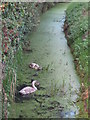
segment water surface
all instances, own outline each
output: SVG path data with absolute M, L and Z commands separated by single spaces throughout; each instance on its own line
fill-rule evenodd
M 73 58 L 69 48 L 67 44 L 67 39 L 66 41 L 65 35 L 63 31 L 63 27 L 65 18 L 65 11 L 68 5 L 64 3 L 57 5 L 53 8 L 49 10 L 41 16 L 41 20 L 40 25 L 39 25 L 37 30 L 31 34 L 27 35 L 25 39 L 30 40 L 30 49 L 32 49 L 32 52 L 24 52 L 23 54 L 24 58 L 24 62 L 22 66 L 20 68 L 18 79 L 19 80 L 21 85 L 20 87 L 25 87 L 23 86 L 31 84 L 31 78 L 40 82 L 40 86 L 36 92 L 32 95 L 23 98 L 17 94 L 16 98 L 16 102 L 11 105 L 9 113 L 9 117 L 18 118 L 20 117 L 25 118 L 59 118 L 64 117 L 68 118 L 69 117 L 74 118 L 77 113 L 78 115 L 78 108 L 75 104 L 75 102 L 78 96 L 77 95 L 78 92 L 80 87 L 79 78 L 76 73 L 73 61 Z M 33 62 L 37 63 L 44 68 L 42 69 L 44 70 L 38 72 L 29 68 L 28 65 Z M 17 91 L 20 89 L 19 87 Z

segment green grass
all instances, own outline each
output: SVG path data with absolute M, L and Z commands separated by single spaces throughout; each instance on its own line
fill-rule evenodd
M 78 72 L 78 73 L 82 79 L 82 82 L 84 82 L 86 86 L 87 87 L 88 87 L 87 83 L 88 79 L 88 33 L 87 35 L 88 31 L 88 3 L 72 3 L 68 8 L 66 12 L 66 23 L 67 23 L 69 27 L 68 28 L 67 35 L 68 39 L 68 43 L 71 48 L 73 53 L 74 59 L 76 62 L 76 68 Z
M 82 3 L 74 3 L 70 4 L 70 5 L 67 10 L 66 13 L 66 19 L 65 24 L 69 25 L 68 26 L 66 31 L 66 35 L 68 42 L 68 44 L 70 47 L 74 57 L 75 65 L 77 72 L 81 78 L 81 83 L 84 83 L 85 87 L 88 88 L 88 3 L 84 3 L 86 2 Z M 76 104 L 78 105 L 82 105 L 80 107 L 79 114 L 80 115 L 76 117 L 78 118 L 78 117 L 82 118 L 82 114 L 86 119 L 88 115 L 89 114 L 84 111 L 84 102 L 82 101 L 80 101 Z M 88 107 L 88 103 L 87 101 L 87 105 Z M 81 104 L 79 103 L 81 102 Z M 87 100 L 88 102 L 88 99 Z

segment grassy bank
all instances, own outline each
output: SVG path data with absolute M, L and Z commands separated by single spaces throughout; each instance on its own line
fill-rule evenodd
M 79 100 L 78 106 L 81 102 L 82 105 L 79 112 L 80 112 L 79 117 L 87 117 L 88 115 L 86 110 L 88 105 L 86 104 L 88 104 L 87 95 L 86 91 L 88 87 L 88 3 L 74 3 L 70 4 L 70 5 L 66 11 L 66 18 L 64 26 L 64 30 L 67 40 L 67 42 L 70 48 L 74 58 L 75 67 L 81 79 L 81 88 L 82 92 L 80 96 L 84 99 L 84 102 L 80 101 Z M 82 95 L 84 94 L 85 96 Z M 83 86 L 82 84 L 83 82 Z M 84 88 L 84 92 L 83 90 Z
M 82 81 L 86 86 L 87 88 L 88 74 L 88 3 L 72 3 L 69 7 L 66 12 L 66 19 L 64 27 L 65 34 L 67 38 L 68 42 L 68 44 L 70 47 L 74 57 L 74 61 L 76 66 L 76 69 L 78 73 L 82 79 Z

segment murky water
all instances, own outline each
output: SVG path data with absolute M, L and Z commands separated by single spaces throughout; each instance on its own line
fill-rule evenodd
M 78 96 L 77 95 L 78 92 L 80 87 L 79 80 L 74 67 L 73 58 L 69 48 L 67 44 L 67 40 L 66 39 L 62 28 L 64 23 L 65 17 L 65 10 L 67 7 L 67 5 L 63 3 L 62 4 L 58 4 L 58 5 L 51 9 L 41 16 L 41 22 L 36 32 L 34 32 L 26 37 L 27 40 L 30 40 L 30 49 L 32 49 L 32 52 L 25 52 L 23 55 L 25 60 L 18 73 L 19 74 L 18 81 L 20 82 L 21 86 L 17 88 L 17 92 L 15 102 L 14 101 L 9 109 L 9 117 L 18 118 L 22 117 L 23 118 L 59 118 L 63 117 L 68 118 L 74 118 L 78 113 L 78 108 L 75 104 L 75 102 Z M 23 97 L 18 94 L 18 90 L 22 88 L 27 85 L 31 85 L 31 78 L 40 82 L 40 85 L 37 91 L 33 95 L 29 95 L 25 97 Z M 44 70 L 38 71 L 38 72 L 34 70 L 29 68 L 28 65 L 33 62 L 37 63 L 44 68 L 42 69 Z

